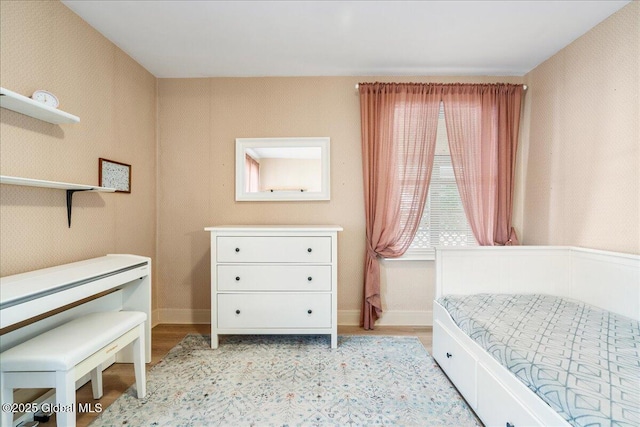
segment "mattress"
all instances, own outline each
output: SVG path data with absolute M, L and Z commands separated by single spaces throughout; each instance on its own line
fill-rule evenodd
M 540 294 L 476 294 L 472 295 L 441 297 L 438 301 L 449 313 L 458 327 L 482 347 L 573 426 L 640 426 L 640 322 L 575 300 Z

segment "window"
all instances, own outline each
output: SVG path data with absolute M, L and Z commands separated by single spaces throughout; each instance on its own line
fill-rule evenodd
M 411 245 L 404 256 L 433 259 L 436 246 L 478 246 L 466 217 L 456 183 L 449 151 L 443 108 L 441 104 L 438 126 L 435 155 L 428 195 L 421 221 L 417 232 Z

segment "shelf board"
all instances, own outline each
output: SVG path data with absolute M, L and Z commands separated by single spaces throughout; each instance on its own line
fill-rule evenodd
M 72 199 L 74 193 L 80 191 L 103 192 L 116 192 L 115 188 L 95 186 L 62 182 L 42 180 L 10 176 L 0 175 L 0 184 L 23 186 L 36 187 L 66 190 L 66 200 L 67 210 L 68 226 L 71 226 Z
M 1 175 L 0 178 L 0 184 L 29 186 L 34 187 L 42 187 L 47 188 L 68 190 L 83 191 L 106 192 L 115 192 L 115 188 L 86 185 L 62 182 L 50 181 L 26 178 Z
M 30 98 L 11 91 L 7 89 L 0 87 L 0 107 L 8 109 L 49 123 L 56 124 L 79 123 L 80 119 L 76 116 L 58 109 L 47 106 Z

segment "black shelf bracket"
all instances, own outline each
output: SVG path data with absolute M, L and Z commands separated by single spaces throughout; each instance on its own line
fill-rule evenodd
M 66 203 L 67 209 L 68 225 L 69 229 L 71 225 L 72 201 L 73 193 L 81 191 L 91 191 L 88 189 L 75 189 L 73 190 L 70 189 L 66 190 Z

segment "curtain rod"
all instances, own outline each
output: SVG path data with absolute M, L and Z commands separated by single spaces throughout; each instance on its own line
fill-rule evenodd
M 356 91 L 359 87 L 359 84 L 356 83 L 355 86 Z M 527 85 L 523 85 L 523 89 L 526 90 L 527 90 L 528 86 L 527 88 Z

